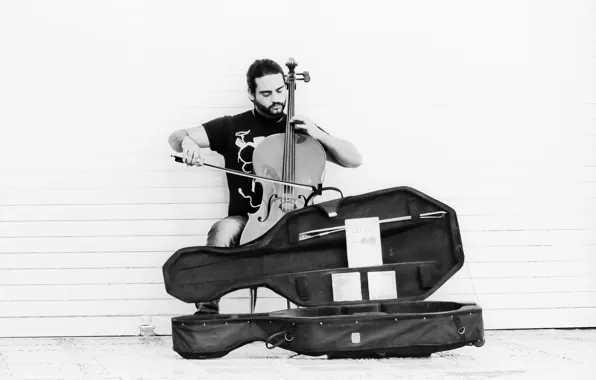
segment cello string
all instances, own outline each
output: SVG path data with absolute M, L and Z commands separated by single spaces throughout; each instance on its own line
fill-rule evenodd
M 292 142 L 294 128 L 293 124 L 289 122 L 288 125 L 288 154 L 286 162 L 288 169 L 287 173 L 289 178 L 293 178 L 292 167 L 292 161 L 291 163 L 292 156 L 293 140 Z M 288 121 L 294 116 L 294 83 L 292 75 L 289 85 L 289 97 L 288 101 L 289 105 L 288 114 Z M 293 197 L 293 189 L 289 189 L 286 201 L 286 206 Z
M 284 178 L 289 179 L 288 170 L 288 158 L 290 146 L 288 139 L 290 138 L 290 119 L 289 116 L 286 122 L 286 134 L 284 142 Z M 287 200 L 287 196 L 288 188 L 284 185 L 284 195 L 283 204 L 285 205 Z M 291 77 L 288 76 L 288 97 L 291 97 L 290 90 Z M 290 115 L 290 111 L 288 108 L 288 116 Z
M 292 183 L 294 180 L 294 161 L 296 157 L 296 143 L 294 142 L 296 129 L 292 124 L 292 134 L 290 140 L 293 143 L 290 147 L 291 154 L 290 159 L 290 176 L 292 179 Z M 292 118 L 294 115 L 294 108 L 295 106 L 294 101 L 295 89 L 292 85 Z M 295 202 L 294 197 L 294 188 L 290 188 L 290 195 L 293 204 Z
M 283 173 L 282 175 L 285 182 L 288 178 L 288 161 L 289 147 L 289 143 L 290 119 L 289 114 L 290 116 L 290 109 L 288 109 L 288 118 L 286 121 L 286 134 L 284 140 L 284 146 L 283 169 Z M 282 205 L 286 205 L 287 197 L 288 187 L 284 185 L 283 190 Z M 290 90 L 291 77 L 288 75 L 288 89 Z M 291 93 L 287 96 L 291 97 Z
M 292 150 L 293 154 L 292 159 L 292 178 L 296 178 L 295 168 L 296 164 L 296 138 L 295 129 L 294 127 L 292 138 L 293 136 L 293 141 Z M 292 190 L 292 198 L 294 203 L 296 203 L 295 196 L 295 190 L 292 186 L 291 192 Z M 293 102 L 294 112 L 295 114 L 295 105 L 296 107 L 295 100 L 295 95 L 292 100 Z
M 291 111 L 292 87 L 292 78 L 290 73 L 288 87 L 289 92 L 288 95 L 289 96 L 288 103 L 289 108 L 288 111 L 288 118 L 287 123 L 285 144 L 286 153 L 284 159 L 285 174 L 288 180 L 290 177 L 290 167 L 289 158 L 291 154 L 290 150 L 291 144 L 290 137 L 291 139 L 291 132 L 292 126 L 290 122 L 292 113 Z M 288 201 L 288 196 L 289 190 L 287 186 L 284 189 L 284 205 L 286 205 Z

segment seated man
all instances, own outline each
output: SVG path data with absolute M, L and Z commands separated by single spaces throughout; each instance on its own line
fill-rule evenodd
M 254 175 L 252 164 L 252 155 L 258 143 L 269 135 L 285 132 L 287 114 L 284 113 L 287 97 L 287 91 L 281 66 L 268 58 L 253 62 L 247 72 L 248 96 L 254 105 L 253 109 L 231 116 L 223 116 L 192 128 L 176 130 L 170 136 L 168 141 L 174 151 L 181 153 L 186 164 L 201 166 L 204 162 L 203 148 L 208 148 L 222 155 L 225 160 L 225 167 Z M 206 245 L 225 247 L 238 245 L 243 230 L 248 220 L 248 215 L 258 211 L 262 197 L 252 179 L 232 174 L 227 174 L 229 195 L 228 216 L 214 224 L 208 233 Z M 361 154 L 351 143 L 334 137 L 321 129 L 307 117 L 296 115 L 291 121 L 295 123 L 295 128 L 307 134 L 321 143 L 325 150 L 328 160 L 344 167 L 353 168 L 360 166 L 362 162 Z M 219 313 L 219 300 L 196 304 L 197 313 Z

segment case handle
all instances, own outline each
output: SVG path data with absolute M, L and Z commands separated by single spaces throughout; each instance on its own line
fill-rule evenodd
M 465 334 L 466 330 L 461 321 L 460 317 L 457 315 L 453 315 L 452 318 L 455 324 L 457 331 L 458 334 L 460 338 L 461 341 L 466 340 L 466 336 Z
M 343 192 L 338 188 L 336 187 L 323 187 L 322 184 L 319 184 L 318 188 L 314 191 L 307 197 L 305 201 L 305 205 L 308 205 L 311 199 L 313 199 L 315 196 L 322 195 L 323 191 L 327 190 L 331 190 L 336 191 L 340 193 L 340 199 L 344 198 Z M 323 202 L 326 203 L 328 202 Z
M 283 331 L 273 334 L 267 338 L 265 344 L 268 349 L 272 349 L 277 347 L 281 345 L 283 342 L 288 341 L 286 342 L 290 342 L 295 338 L 290 334 L 289 336 L 289 331 L 287 331 L 289 330 Z M 278 340 L 275 344 L 271 345 L 272 340 L 281 336 L 282 334 L 283 338 Z

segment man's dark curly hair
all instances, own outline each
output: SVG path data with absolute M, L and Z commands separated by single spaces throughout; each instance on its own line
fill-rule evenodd
M 283 76 L 283 70 L 281 66 L 272 60 L 268 59 L 260 59 L 252 63 L 248 70 L 246 74 L 247 80 L 247 84 L 251 94 L 255 95 L 254 94 L 256 90 L 256 84 L 255 79 L 263 76 L 281 73 Z

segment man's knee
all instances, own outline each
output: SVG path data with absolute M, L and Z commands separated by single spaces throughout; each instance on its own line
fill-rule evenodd
M 241 217 L 227 217 L 216 222 L 211 228 L 208 234 L 207 241 L 207 245 L 214 246 L 227 247 L 237 245 L 243 230 L 246 224 L 247 218 Z

